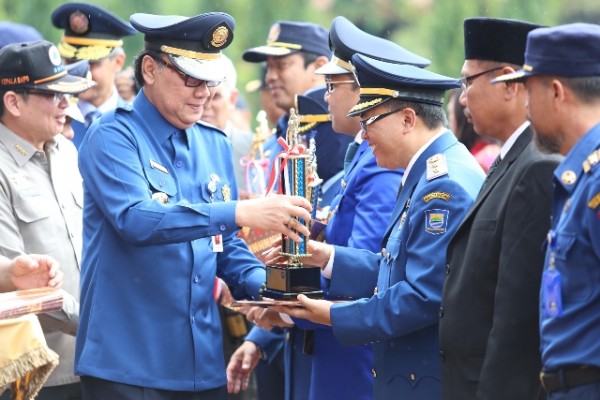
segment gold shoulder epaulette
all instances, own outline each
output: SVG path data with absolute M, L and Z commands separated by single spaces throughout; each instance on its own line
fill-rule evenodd
M 428 158 L 426 164 L 426 177 L 428 181 L 432 180 L 441 176 L 448 175 L 448 168 L 446 160 L 445 155 L 441 153 L 438 153 Z
M 600 158 L 600 149 L 597 149 L 590 154 L 583 163 L 582 165 L 584 173 L 587 173 L 599 162 Z

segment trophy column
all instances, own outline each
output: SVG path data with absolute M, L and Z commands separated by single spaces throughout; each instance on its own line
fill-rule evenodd
M 280 254 L 288 257 L 288 261 L 282 264 L 270 265 L 266 267 L 267 276 L 266 287 L 263 291 L 263 296 L 275 299 L 294 300 L 298 294 L 303 294 L 313 298 L 320 298 L 324 296 L 320 288 L 320 268 L 302 263 L 302 258 L 312 255 L 308 252 L 308 238 L 300 234 L 302 242 L 296 242 L 283 235 Z M 316 161 L 314 140 L 307 149 L 298 144 L 297 137 L 298 119 L 294 109 L 290 109 L 287 135 L 290 146 L 288 150 L 278 155 L 281 174 L 279 184 L 282 185 L 282 192 L 289 195 L 303 196 L 313 204 L 313 214 L 316 210 L 316 206 L 321 181 L 316 172 Z M 309 227 L 310 222 L 301 218 L 296 222 Z

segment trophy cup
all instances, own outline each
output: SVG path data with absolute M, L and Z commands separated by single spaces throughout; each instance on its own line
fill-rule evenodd
M 267 276 L 266 286 L 263 290 L 262 296 L 278 300 L 295 300 L 298 294 L 303 294 L 313 298 L 320 298 L 324 296 L 320 288 L 320 267 L 302 264 L 302 258 L 310 256 L 307 249 L 309 238 L 301 234 L 302 242 L 296 242 L 282 234 L 280 255 L 288 256 L 288 261 L 282 264 L 270 265 L 266 267 Z M 316 170 L 316 160 L 314 139 L 310 141 L 308 148 L 299 143 L 298 132 L 299 119 L 293 107 L 290 111 L 287 133 L 287 140 L 288 148 L 278 155 L 281 189 L 284 194 L 302 196 L 309 200 L 313 206 L 313 214 L 316 210 L 321 181 L 318 177 Z M 310 222 L 300 218 L 296 223 L 308 226 Z

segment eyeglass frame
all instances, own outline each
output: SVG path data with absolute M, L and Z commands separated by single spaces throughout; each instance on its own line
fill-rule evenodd
M 338 81 L 326 80 L 325 84 L 326 86 L 326 93 L 331 94 L 335 89 L 334 85 L 341 84 L 356 84 L 358 83 L 354 80 L 342 80 Z
M 23 95 L 29 95 L 29 94 L 41 96 L 49 98 L 51 97 L 53 104 L 58 105 L 64 100 L 70 101 L 73 96 L 73 94 L 58 92 L 53 92 L 36 89 L 25 89 L 19 90 L 14 92 Z
M 367 133 L 367 130 L 368 126 L 388 116 L 398 112 L 407 109 L 405 108 L 401 108 L 396 110 L 390 111 L 373 116 L 366 119 L 362 120 L 359 121 L 360 127 L 363 133 Z
M 159 61 L 166 67 L 182 75 L 182 77 L 184 80 L 184 85 L 187 87 L 193 87 L 193 88 L 202 86 L 204 82 L 208 88 L 212 88 L 218 86 L 222 81 L 214 81 L 202 80 L 194 77 L 182 71 L 174 65 L 168 62 L 161 58 L 156 61 Z M 190 79 L 193 80 L 200 82 L 193 85 L 189 83 Z
M 505 67 L 503 66 L 499 66 L 468 76 L 464 76 L 459 78 L 459 80 L 462 90 L 464 91 L 468 88 L 467 84 L 470 83 L 477 78 L 491 72 L 493 72 L 501 69 Z

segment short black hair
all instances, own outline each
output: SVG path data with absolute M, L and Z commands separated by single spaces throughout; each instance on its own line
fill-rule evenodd
M 157 61 L 162 61 L 162 52 L 156 50 L 144 49 L 137 55 L 134 61 L 134 74 L 137 88 L 141 88 L 144 87 L 145 83 L 142 72 L 142 61 L 145 56 L 149 56 Z
M 595 102 L 600 100 L 600 77 L 596 76 L 592 77 L 579 77 L 563 78 L 565 77 L 558 78 L 562 81 L 574 92 L 577 97 L 586 102 Z
M 389 106 L 389 111 L 400 110 L 406 108 L 410 108 L 414 110 L 416 115 L 422 119 L 426 127 L 431 130 L 441 127 L 446 127 L 448 123 L 446 114 L 443 108 L 439 106 L 425 103 L 410 101 L 395 99 L 393 99 L 388 102 Z

